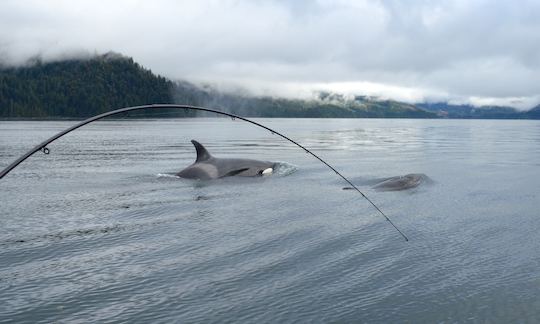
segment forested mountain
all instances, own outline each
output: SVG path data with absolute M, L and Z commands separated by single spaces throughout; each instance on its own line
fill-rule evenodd
M 508 107 L 476 107 L 468 105 L 452 105 L 445 103 L 424 103 L 415 105 L 389 100 L 382 100 L 363 96 L 349 97 L 321 91 L 316 98 L 310 100 L 290 99 L 270 97 L 257 97 L 248 95 L 225 93 L 208 86 L 199 86 L 183 81 L 173 82 L 144 68 L 130 58 L 114 53 L 109 53 L 89 59 L 76 59 L 45 63 L 37 58 L 23 67 L 0 67 L 0 118 L 83 118 L 123 107 L 156 103 L 173 103 L 197 105 L 226 111 L 248 117 L 313 117 L 356 118 L 361 117 L 398 118 L 540 118 L 540 106 L 528 112 L 520 112 Z M 158 113 L 137 114 L 137 116 L 160 117 L 174 117 L 195 116 L 194 112 L 179 110 L 169 110 Z
M 414 117 L 418 118 L 437 117 L 432 113 L 426 112 L 410 105 L 393 101 L 356 100 L 345 100 L 339 96 L 326 94 L 315 100 L 296 100 L 268 97 L 255 97 L 223 93 L 208 87 L 199 87 L 187 82 L 173 82 L 163 77 L 155 75 L 149 70 L 145 69 L 131 59 L 114 53 L 110 53 L 90 59 L 84 60 L 70 60 L 47 63 L 36 60 L 23 67 L 0 68 L 0 117 L 24 118 L 29 117 L 48 118 L 71 117 L 87 117 L 122 107 L 155 103 L 176 103 L 196 105 L 219 109 L 246 116 L 255 117 Z M 174 117 L 192 115 L 183 111 L 171 110 L 163 115 Z
M 478 107 L 464 104 L 462 105 L 455 105 L 442 102 L 437 103 L 425 103 L 417 104 L 418 107 L 431 112 L 437 113 L 440 117 L 449 118 L 468 118 L 491 119 L 513 119 L 530 118 L 527 114 L 510 107 L 498 106 L 486 106 Z
M 131 59 L 113 53 L 109 53 L 89 60 L 69 60 L 57 62 L 43 63 L 38 59 L 27 67 L 6 68 L 0 69 L 0 117 L 87 117 L 110 110 L 128 106 L 150 103 L 168 103 L 172 102 L 171 92 L 172 82 L 145 69 Z
M 174 89 L 174 102 L 185 103 L 217 108 L 236 114 L 248 117 L 280 117 L 311 118 L 411 118 L 437 118 L 436 114 L 419 109 L 412 105 L 395 101 L 387 100 L 382 101 L 370 99 L 365 97 L 346 98 L 340 95 L 321 92 L 317 98 L 310 100 L 291 99 L 268 97 L 256 97 L 245 95 L 238 95 L 220 92 L 210 87 L 198 87 L 186 82 L 176 82 Z
M 540 119 L 540 105 L 539 105 L 534 108 L 530 110 L 525 113 L 528 117 L 529 118 L 536 119 Z

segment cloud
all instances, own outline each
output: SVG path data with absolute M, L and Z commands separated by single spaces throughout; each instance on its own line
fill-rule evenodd
M 521 108 L 538 103 L 540 78 L 540 1 L 424 0 L 295 1 L 275 0 L 235 1 L 230 0 L 214 1 L 73 1 L 21 1 L 5 0 L 0 3 L 0 59 L 7 64 L 22 64 L 30 57 L 38 54 L 49 60 L 86 53 L 116 51 L 131 56 L 146 67 L 171 78 L 220 84 L 226 87 L 244 87 L 255 93 L 309 94 L 310 90 L 325 87 L 339 92 L 374 93 L 384 97 L 416 101 L 437 99 L 508 104 Z

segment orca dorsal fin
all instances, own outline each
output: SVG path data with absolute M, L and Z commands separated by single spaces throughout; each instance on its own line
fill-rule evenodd
M 191 140 L 192 143 L 195 147 L 197 155 L 195 163 L 196 162 L 201 162 L 209 159 L 212 157 L 205 147 L 201 144 L 198 142 L 194 140 Z

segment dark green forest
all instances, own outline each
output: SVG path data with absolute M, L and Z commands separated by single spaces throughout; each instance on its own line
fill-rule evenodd
M 107 54 L 88 60 L 71 60 L 48 63 L 43 63 L 39 60 L 35 60 L 30 67 L 4 68 L 0 70 L 0 117 L 86 117 L 123 107 L 151 103 L 172 103 L 171 90 L 172 82 L 160 76 L 156 76 L 149 70 L 143 68 L 130 58 L 120 57 L 116 55 Z
M 144 68 L 130 58 L 114 53 L 110 53 L 85 60 L 69 60 L 45 63 L 37 59 L 22 67 L 0 68 L 0 118 L 83 118 L 123 107 L 155 103 L 173 103 L 197 105 L 218 109 L 249 117 L 410 117 L 424 118 L 437 117 L 434 113 L 418 109 L 412 105 L 391 101 L 344 100 L 338 96 L 329 97 L 327 93 L 318 100 L 296 100 L 268 97 L 254 97 L 222 93 L 209 87 L 199 87 L 187 82 L 173 82 Z M 159 117 L 174 117 L 193 116 L 193 113 L 176 110 L 166 112 L 160 111 Z M 147 117 L 156 116 L 147 113 Z
M 0 67 L 0 118 L 84 118 L 123 107 L 157 103 L 172 103 L 196 105 L 225 111 L 248 117 L 298 117 L 321 118 L 497 118 L 540 118 L 538 107 L 528 112 L 520 112 L 508 107 L 488 107 L 454 106 L 443 103 L 414 105 L 401 102 L 359 96 L 348 98 L 338 94 L 320 92 L 317 98 L 306 100 L 253 96 L 220 92 L 209 86 L 199 86 L 183 81 L 174 82 L 156 74 L 138 64 L 131 58 L 113 52 L 87 59 L 76 59 L 45 63 L 39 59 L 34 59 L 23 67 Z M 177 117 L 196 116 L 194 112 L 170 109 L 157 114 L 147 113 L 130 114 L 139 117 Z

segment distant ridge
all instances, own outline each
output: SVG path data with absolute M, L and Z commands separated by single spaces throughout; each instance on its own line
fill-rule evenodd
M 222 109 L 232 113 L 248 117 L 283 117 L 306 118 L 437 118 L 437 114 L 419 109 L 413 105 L 390 100 L 374 100 L 362 97 L 357 97 L 351 100 L 346 98 L 339 94 L 319 93 L 319 97 L 311 100 L 292 99 L 269 97 L 259 97 L 226 93 L 221 92 L 209 87 L 198 87 L 190 83 L 182 81 L 175 84 L 174 91 L 174 100 L 178 103 L 187 103 Z
M 526 112 L 526 114 L 529 118 L 534 119 L 540 119 L 540 104 L 532 109 Z
M 248 117 L 345 118 L 540 118 L 540 106 L 526 112 L 520 112 L 510 107 L 476 107 L 468 105 L 453 105 L 446 103 L 424 103 L 415 105 L 391 100 L 385 100 L 364 96 L 346 97 L 342 95 L 321 91 L 312 100 L 291 99 L 271 97 L 261 97 L 221 92 L 210 86 L 199 86 L 183 81 L 172 81 L 156 74 L 133 61 L 133 59 L 114 52 L 101 55 L 67 59 L 53 62 L 44 62 L 37 56 L 21 67 L 0 67 L 0 118 L 83 118 L 123 107 L 155 103 L 176 103 L 203 106 L 222 110 Z M 146 114 L 147 117 L 178 117 L 193 116 L 193 112 L 172 110 L 159 115 Z
M 516 119 L 531 118 L 525 113 L 517 110 L 511 107 L 497 106 L 483 106 L 479 107 L 471 105 L 457 105 L 440 102 L 438 103 L 422 103 L 415 105 L 420 108 L 435 113 L 440 117 L 445 118 L 458 118 L 462 119 L 469 118 L 492 119 Z
M 199 87 L 187 82 L 173 82 L 144 68 L 130 58 L 113 52 L 102 55 L 44 63 L 38 56 L 21 67 L 0 67 L 0 118 L 80 118 L 87 117 L 122 107 L 154 103 L 180 103 L 212 107 L 251 117 L 380 117 L 435 118 L 436 114 L 419 109 L 412 105 L 393 101 L 357 100 L 347 101 L 337 95 L 331 96 L 326 95 L 314 100 L 296 100 L 268 97 L 256 97 L 223 93 L 209 87 Z M 191 114 L 175 110 L 169 112 L 168 116 L 174 117 L 191 116 Z

